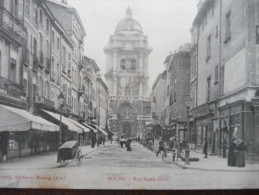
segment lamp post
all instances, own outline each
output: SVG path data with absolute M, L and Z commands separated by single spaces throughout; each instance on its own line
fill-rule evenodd
M 189 159 L 190 155 L 189 145 L 190 129 L 189 114 L 191 104 L 192 100 L 189 94 L 187 96 L 186 94 L 185 101 L 185 105 L 187 109 L 187 149 L 185 151 L 185 165 L 189 165 L 190 163 Z
M 59 143 L 61 146 L 62 142 L 62 109 L 64 105 L 65 96 L 64 96 L 63 92 L 59 92 L 61 93 L 58 95 L 58 97 L 60 108 L 60 130 Z

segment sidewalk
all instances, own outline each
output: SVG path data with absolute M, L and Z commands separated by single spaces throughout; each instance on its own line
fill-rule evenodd
M 55 168 L 59 166 L 61 164 L 56 162 L 57 160 L 57 152 L 48 152 L 50 153 L 39 154 L 41 155 L 30 156 L 19 158 L 9 160 L 5 163 L 0 163 L 0 170 L 16 170 L 23 169 L 27 170 L 36 169 L 44 169 Z M 83 156 L 86 156 L 96 150 L 106 147 L 112 146 L 113 145 L 109 143 L 111 142 L 107 142 L 106 141 L 105 146 L 101 145 L 98 147 L 93 148 L 92 149 L 90 145 L 84 146 L 80 146 L 82 153 Z
M 259 171 L 259 163 L 257 162 L 246 162 L 246 166 L 244 167 L 231 167 L 227 165 L 227 158 L 223 158 L 218 156 L 212 156 L 208 155 L 208 158 L 204 158 L 204 156 L 201 152 L 193 150 L 191 150 L 190 153 L 190 158 L 199 158 L 199 161 L 194 162 L 190 162 L 190 165 L 185 165 L 185 163 L 186 162 L 182 161 L 179 157 L 177 161 L 173 162 L 173 164 L 184 169 L 202 170 L 207 171 L 229 171 L 240 172 Z

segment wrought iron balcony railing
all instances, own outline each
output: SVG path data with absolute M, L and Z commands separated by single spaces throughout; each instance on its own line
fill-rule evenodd
M 24 40 L 24 38 L 26 34 L 25 30 L 21 22 L 12 14 L 6 9 L 2 7 L 0 7 L 0 29 L 2 30 L 12 37 L 21 44 L 23 44 Z

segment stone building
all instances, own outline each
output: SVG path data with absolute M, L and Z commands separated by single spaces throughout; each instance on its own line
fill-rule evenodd
M 150 131 L 151 136 L 158 140 L 162 135 L 161 127 L 162 121 L 162 116 L 164 109 L 164 100 L 165 84 L 167 72 L 165 70 L 164 72 L 159 74 L 156 79 L 152 87 L 151 99 L 152 101 L 151 106 L 152 118 L 151 125 L 152 123 L 152 128 L 150 128 L 151 132 Z
M 61 66 L 62 74 L 64 78 L 64 83 L 62 83 L 63 90 L 67 91 L 67 96 L 69 96 L 68 100 L 71 105 L 72 112 L 70 114 L 75 118 L 79 116 L 79 111 L 86 107 L 86 104 L 82 96 L 78 95 L 82 92 L 82 86 L 78 85 L 80 81 L 79 80 L 79 72 L 83 66 L 84 61 L 84 38 L 86 34 L 84 27 L 81 20 L 78 15 L 77 10 L 66 3 L 68 2 L 64 0 L 61 2 L 54 0 L 47 0 L 47 5 L 58 22 L 64 29 L 66 33 L 73 43 L 72 51 L 69 51 L 69 48 L 66 47 L 66 45 L 62 45 L 60 49 L 61 51 Z M 66 86 L 69 84 L 65 81 L 71 81 L 71 86 Z
M 132 18 L 132 12 L 129 7 L 126 11 L 126 18 L 119 22 L 116 27 L 114 35 L 110 36 L 109 42 L 104 51 L 106 55 L 106 72 L 105 76 L 110 95 L 110 124 L 111 130 L 116 132 L 119 134 L 124 134 L 128 136 L 134 136 L 141 135 L 147 121 L 151 121 L 151 103 L 149 94 L 148 83 L 149 76 L 148 75 L 148 56 L 152 50 L 148 43 L 148 37 L 143 34 L 141 26 L 136 20 Z
M 170 75 L 170 84 L 169 91 L 166 92 L 169 94 L 169 106 L 170 110 L 169 119 L 169 125 L 167 131 L 167 137 L 171 137 L 176 135 L 180 141 L 187 140 L 187 109 L 185 104 L 185 100 L 186 96 L 190 93 L 190 84 L 189 86 L 190 78 L 190 61 L 189 48 L 189 44 L 185 44 L 185 47 L 180 47 L 178 51 L 172 56 L 168 70 L 168 75 Z
M 202 145 L 204 140 L 208 140 L 210 153 L 216 153 L 225 157 L 223 143 L 229 144 L 230 140 L 234 137 L 243 139 L 247 146 L 247 159 L 252 160 L 258 160 L 259 149 L 258 120 L 258 88 L 259 84 L 258 73 L 258 29 L 259 21 L 258 17 L 259 9 L 259 5 L 257 1 L 228 0 L 229 1 L 211 0 L 207 0 L 200 4 L 198 12 L 193 22 L 192 33 L 194 37 L 197 36 L 197 41 L 193 40 L 193 46 L 197 45 L 197 52 L 192 53 L 197 55 L 197 64 L 194 56 L 192 59 L 192 66 L 197 65 L 197 81 L 195 97 L 197 101 L 192 110 L 195 127 L 193 129 L 197 135 L 196 143 L 198 147 Z
M 43 11 L 49 18 L 49 14 L 46 6 L 39 2 L 36 7 L 41 7 L 42 12 L 30 12 L 35 9 L 28 9 L 28 1 L 16 0 L 1 0 L 0 3 L 0 87 L 0 148 L 0 159 L 4 154 L 8 159 L 32 154 L 36 154 L 40 152 L 47 151 L 51 148 L 51 140 L 50 135 L 54 136 L 59 129 L 57 126 L 38 116 L 33 115 L 31 107 L 34 104 L 33 91 L 37 91 L 43 95 L 48 96 L 47 92 L 37 86 L 37 82 L 36 77 L 38 68 L 41 75 L 45 75 L 40 78 L 48 77 L 49 66 L 50 47 L 45 43 L 49 43 L 49 37 L 45 28 L 45 21 L 43 21 Z M 38 13 L 37 18 L 33 23 L 35 39 L 31 38 L 29 32 L 26 19 L 29 13 L 33 20 L 36 13 Z M 29 44 L 30 37 L 33 42 L 38 39 L 38 47 Z M 45 48 L 43 48 L 43 35 L 44 39 Z M 35 86 L 31 85 L 34 79 Z M 37 70 L 33 72 L 33 68 L 36 68 Z
M 103 129 L 106 129 L 108 124 L 107 125 L 108 113 L 108 107 L 109 93 L 108 88 L 100 76 L 99 78 L 98 76 L 97 81 L 97 94 L 98 92 L 97 99 L 97 116 L 99 127 Z

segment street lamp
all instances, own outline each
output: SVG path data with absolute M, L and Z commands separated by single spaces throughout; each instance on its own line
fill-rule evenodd
M 59 143 L 61 146 L 62 142 L 62 109 L 64 105 L 65 97 L 63 92 L 60 92 L 59 96 L 58 94 L 58 98 L 60 107 L 60 130 Z
M 187 149 L 185 151 L 185 165 L 189 165 L 190 163 L 189 159 L 190 155 L 189 145 L 190 129 L 189 115 L 191 103 L 192 103 L 192 100 L 189 94 L 187 96 L 186 94 L 185 101 L 185 105 L 187 109 L 187 144 L 186 142 L 187 146 Z

